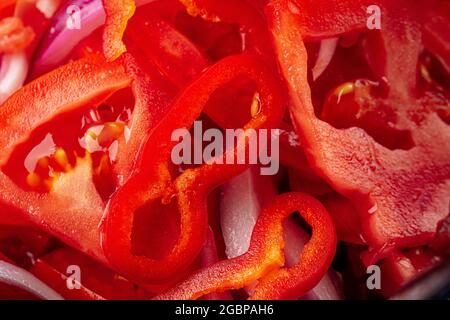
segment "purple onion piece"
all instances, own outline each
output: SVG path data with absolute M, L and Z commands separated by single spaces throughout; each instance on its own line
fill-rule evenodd
M 68 0 L 58 11 L 52 20 L 51 25 L 43 39 L 36 53 L 32 74 L 33 79 L 53 69 L 65 61 L 71 52 L 78 43 L 86 38 L 105 23 L 105 12 L 103 6 L 102 0 Z M 154 0 L 136 0 L 136 5 L 141 6 L 156 1 Z
M 43 39 L 36 53 L 32 74 L 34 78 L 51 70 L 57 66 L 65 60 L 76 45 L 91 34 L 95 30 L 103 25 L 105 21 L 105 14 L 101 0 L 69 0 L 59 9 L 52 20 L 51 25 Z M 78 12 L 76 8 L 80 8 Z M 78 17 L 80 20 L 76 21 Z

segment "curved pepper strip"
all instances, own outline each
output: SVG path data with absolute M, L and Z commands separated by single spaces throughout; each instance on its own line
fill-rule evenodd
M 177 30 L 169 21 L 171 19 L 163 19 L 150 12 L 144 11 L 143 13 L 137 12 L 127 30 L 126 39 L 130 46 L 134 44 L 148 56 L 152 58 L 160 70 L 175 85 L 179 88 L 186 86 L 189 82 L 200 74 L 209 64 L 209 62 L 200 49 L 195 46 L 191 41 Z M 205 109 L 205 113 L 222 128 L 232 128 L 239 127 L 247 121 L 248 117 L 244 117 L 245 113 L 237 109 L 243 107 L 238 104 L 229 106 L 233 110 L 229 113 L 235 116 L 229 116 L 221 110 L 220 103 L 207 104 L 209 105 Z M 139 45 L 143 36 L 155 45 L 150 46 L 144 45 Z M 248 9 L 246 4 L 243 6 L 254 15 L 259 13 L 252 12 L 256 9 Z M 248 106 L 248 115 L 250 115 L 250 106 Z
M 142 22 L 135 22 L 140 17 L 138 12 L 132 24 L 127 32 L 127 36 L 130 41 L 136 41 L 145 33 L 146 39 L 152 39 L 157 45 L 149 47 L 145 46 L 142 50 L 149 56 L 153 58 L 161 71 L 176 85 L 181 88 L 187 84 L 207 67 L 208 62 L 197 47 L 163 19 L 156 17 L 146 17 L 146 23 Z M 295 168 L 311 176 L 312 174 L 300 145 L 296 139 L 296 135 L 291 126 L 283 123 L 280 138 L 280 160 L 284 165 Z M 226 116 L 219 104 L 210 104 L 205 108 L 204 112 L 217 124 L 222 128 L 231 128 L 236 127 L 245 122 L 244 118 L 237 116 L 242 114 L 242 112 L 235 111 L 233 117 Z M 229 107 L 232 109 L 242 107 L 239 105 Z M 191 62 L 186 64 L 186 60 Z
M 127 31 L 127 38 L 131 41 L 137 42 L 145 33 L 145 38 L 156 44 L 152 46 L 144 46 L 142 49 L 146 54 L 153 59 L 161 71 L 176 85 L 180 88 L 186 85 L 203 71 L 208 66 L 208 62 L 199 49 L 183 35 L 167 22 L 159 17 L 146 16 L 145 20 L 139 21 L 139 11 L 134 18 L 134 20 Z M 304 171 L 311 175 L 307 162 L 299 143 L 296 141 L 292 141 L 294 132 L 290 125 L 283 124 L 283 132 L 280 138 L 280 161 L 285 165 Z M 237 115 L 243 112 L 229 112 L 235 115 L 232 117 L 225 117 L 225 113 L 221 109 L 219 104 L 207 105 L 204 112 L 222 128 L 232 128 L 238 126 L 239 123 L 245 123 L 245 120 Z M 233 109 L 234 105 L 229 107 Z
M 304 31 L 297 16 L 288 9 L 287 1 L 275 0 L 269 6 L 267 12 L 281 67 L 289 86 L 292 103 L 290 111 L 296 128 L 312 167 L 332 185 L 334 189 L 350 198 L 358 208 L 363 224 L 363 236 L 374 253 L 366 259 L 366 263 L 371 264 L 386 255 L 394 248 L 411 247 L 428 243 L 435 233 L 437 224 L 448 215 L 448 201 L 450 186 L 450 138 L 450 129 L 436 114 L 424 113 L 419 99 L 404 94 L 410 92 L 415 76 L 411 79 L 413 72 L 406 68 L 416 68 L 417 63 L 405 65 L 396 53 L 407 54 L 406 61 L 411 61 L 420 48 L 416 44 L 420 23 L 411 21 L 414 11 L 409 15 L 405 15 L 405 21 L 396 25 L 392 32 L 399 32 L 390 36 L 398 41 L 386 46 L 387 56 L 390 60 L 384 65 L 392 81 L 403 80 L 396 86 L 391 87 L 390 102 L 397 109 L 401 116 L 400 124 L 410 130 L 416 146 L 409 150 L 389 150 L 374 142 L 372 138 L 358 128 L 339 130 L 320 120 L 315 115 L 307 79 L 307 53 L 302 40 Z M 395 24 L 395 10 L 402 5 L 396 2 L 392 11 L 387 10 L 383 18 Z M 409 120 L 412 114 L 418 115 L 417 122 Z M 397 50 L 400 45 L 412 50 Z M 385 41 L 389 43 L 389 34 Z M 403 8 L 409 6 L 404 2 Z
M 201 250 L 207 231 L 207 196 L 210 191 L 225 181 L 246 170 L 247 165 L 235 165 L 207 164 L 195 169 L 187 170 L 173 181 L 170 171 L 170 155 L 176 143 L 170 140 L 174 130 L 182 128 L 190 128 L 192 124 L 200 115 L 211 94 L 220 87 L 239 76 L 246 76 L 256 81 L 261 99 L 261 110 L 244 128 L 243 130 L 275 127 L 281 119 L 284 111 L 281 90 L 278 80 L 267 66 L 257 56 L 245 55 L 227 57 L 211 67 L 187 88 L 174 103 L 166 116 L 150 135 L 140 158 L 139 169 L 112 198 L 103 225 L 103 246 L 108 259 L 114 268 L 139 283 L 144 282 L 155 283 L 165 281 L 189 266 Z M 162 257 L 153 258 L 143 255 L 133 255 L 131 239 L 133 232 L 134 213 L 145 204 L 169 203 L 171 199 L 175 199 L 180 218 L 180 232 L 170 251 Z M 243 135 L 240 145 L 247 149 L 248 140 Z M 229 152 L 235 153 L 244 151 L 235 149 Z M 158 210 L 152 210 L 148 215 L 156 214 Z M 226 157 L 226 153 L 218 157 Z
M 209 293 L 239 289 L 258 280 L 258 283 L 250 299 L 260 300 L 265 299 L 298 299 L 317 284 L 329 268 L 335 253 L 337 241 L 334 226 L 330 216 L 320 202 L 308 195 L 301 193 L 287 193 L 276 197 L 273 202 L 263 209 L 257 221 L 252 234 L 249 250 L 244 254 L 238 257 L 221 261 L 196 273 L 170 290 L 154 298 L 163 300 L 174 299 L 180 300 L 191 299 L 197 299 Z M 300 257 L 299 263 L 291 267 L 284 267 L 284 254 L 283 221 L 295 211 L 299 211 L 301 215 L 312 228 L 312 237 L 305 246 Z
M 145 138 L 149 131 L 164 117 L 168 110 L 175 94 L 172 84 L 160 74 L 158 68 L 148 61 L 140 61 L 145 58 L 137 55 L 125 54 L 121 56 L 121 61 L 125 68 L 128 75 L 132 77 L 133 81 L 131 87 L 135 100 L 134 108 L 129 125 L 130 135 L 125 143 L 122 144 L 118 151 L 116 163 L 114 164 L 113 169 L 117 177 L 117 181 L 118 185 L 122 185 L 132 173 L 136 165 L 138 158 L 138 152 L 145 142 Z M 146 64 L 145 70 L 141 67 Z M 133 49 L 129 50 L 134 54 Z
M 103 38 L 103 48 L 105 56 L 109 62 L 118 58 L 122 53 L 126 52 L 126 48 L 122 40 L 123 35 L 126 29 L 128 21 L 133 15 L 136 9 L 135 0 L 102 0 L 106 15 Z
M 167 21 L 155 15 L 150 14 L 146 12 L 144 17 L 138 12 L 131 23 L 127 31 L 125 40 L 129 43 L 129 46 L 136 45 L 147 57 L 151 57 L 162 73 L 180 90 L 184 87 L 210 65 L 210 63 L 201 51 L 186 37 Z M 248 120 L 239 116 L 243 113 L 235 109 L 242 107 L 239 105 L 230 105 L 232 117 L 226 115 L 220 107 L 220 103 L 215 103 L 206 105 L 205 113 L 222 128 L 230 128 L 239 127 Z M 140 40 L 143 36 L 155 45 L 152 46 L 140 45 Z M 248 114 L 250 114 L 250 105 L 248 109 Z
M 145 12 L 145 16 L 141 18 L 141 14 L 138 12 L 127 30 L 126 39 L 131 45 L 138 43 L 143 36 L 154 44 L 153 46 L 137 45 L 139 49 L 154 60 L 160 71 L 175 85 L 181 90 L 184 87 L 211 64 L 204 55 L 189 39 L 182 34 L 171 24 L 165 20 L 157 16 L 152 15 Z M 234 117 L 224 117 L 224 113 L 215 103 L 212 107 L 206 106 L 205 113 L 222 128 L 228 127 L 230 128 L 239 126 L 246 122 L 246 119 L 242 119 L 238 116 L 239 112 L 229 112 L 234 114 Z M 237 108 L 241 106 L 230 106 L 230 108 Z M 233 122 L 227 121 L 233 118 Z
M 214 231 L 209 226 L 207 238 L 201 252 L 200 256 L 201 264 L 201 268 L 205 268 L 210 266 L 219 261 L 219 259 Z M 219 293 L 213 293 L 202 297 L 206 300 L 234 300 L 230 292 L 221 292 Z M 160 291 L 161 292 L 165 291 L 168 289 Z
M 390 1 L 382 0 L 355 0 L 351 1 L 331 0 L 289 0 L 286 4 L 290 13 L 294 14 L 301 24 L 302 28 L 303 39 L 310 40 L 319 40 L 328 38 L 350 32 L 361 31 L 366 28 L 367 20 L 369 16 L 368 9 L 371 5 L 380 5 Z

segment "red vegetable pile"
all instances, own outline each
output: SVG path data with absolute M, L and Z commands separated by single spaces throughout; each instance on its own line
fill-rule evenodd
M 0 298 L 82 299 L 330 299 L 391 297 L 416 277 L 448 258 L 450 239 L 450 2 L 442 0 L 339 0 L 46 0 L 32 1 L 10 0 L 0 3 L 0 245 Z M 259 165 L 225 162 L 251 144 L 248 134 L 238 138 L 240 147 L 227 148 L 212 161 L 198 165 L 176 165 L 170 157 L 175 145 L 171 135 L 179 129 L 190 129 L 200 120 L 205 128 L 223 132 L 227 129 L 241 129 L 246 133 L 278 129 L 280 170 L 273 176 L 260 176 Z M 381 267 L 383 287 L 374 291 L 366 286 L 367 268 L 375 264 Z

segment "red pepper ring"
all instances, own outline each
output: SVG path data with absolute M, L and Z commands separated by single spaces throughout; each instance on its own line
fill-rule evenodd
M 207 195 L 213 188 L 245 170 L 249 165 L 234 165 L 208 164 L 196 169 L 187 170 L 172 183 L 169 160 L 172 149 L 177 143 L 170 140 L 173 130 L 181 128 L 190 128 L 192 124 L 200 115 L 210 96 L 219 88 L 239 76 L 246 76 L 254 80 L 259 90 L 261 103 L 259 112 L 243 129 L 271 128 L 280 122 L 284 111 L 284 100 L 279 80 L 265 63 L 256 56 L 244 54 L 226 58 L 211 67 L 185 90 L 175 102 L 166 116 L 152 132 L 140 157 L 138 170 L 115 194 L 110 201 L 103 225 L 103 247 L 110 262 L 118 271 L 139 282 L 156 283 L 166 281 L 190 265 L 201 249 L 206 236 L 207 226 Z M 153 258 L 146 256 L 132 254 L 133 213 L 145 204 L 167 203 L 170 197 L 176 197 L 180 222 L 180 231 L 175 243 L 163 257 Z M 153 214 L 161 210 L 150 210 Z M 248 141 L 245 136 L 245 144 L 247 148 Z M 235 149 L 231 152 L 239 152 Z
M 254 228 L 249 249 L 245 254 L 232 259 L 221 261 L 199 271 L 186 280 L 164 293 L 160 294 L 155 298 L 160 300 L 176 299 L 182 300 L 199 298 L 209 293 L 237 289 L 241 288 L 259 280 L 254 292 L 249 299 L 297 299 L 313 288 L 327 271 L 331 263 L 335 253 L 337 241 L 336 232 L 331 218 L 320 202 L 307 194 L 299 193 L 287 193 L 276 197 L 273 202 L 263 209 Z M 312 227 L 312 237 L 305 246 L 301 254 L 299 263 L 289 268 L 283 268 L 284 262 L 284 255 L 283 222 L 290 214 L 298 210 L 307 223 Z

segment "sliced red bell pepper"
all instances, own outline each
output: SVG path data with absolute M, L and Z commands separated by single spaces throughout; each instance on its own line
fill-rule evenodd
M 366 262 L 371 264 L 396 247 L 410 247 L 428 243 L 434 236 L 438 223 L 448 215 L 448 204 L 450 185 L 450 129 L 437 115 L 424 109 L 423 101 L 415 95 L 415 79 L 418 54 L 421 46 L 421 27 L 420 12 L 432 6 L 433 2 L 397 2 L 384 6 L 382 36 L 386 58 L 385 63 L 379 63 L 388 78 L 390 87 L 388 99 L 373 98 L 380 104 L 389 105 L 398 115 L 397 127 L 410 131 L 415 146 L 409 150 L 390 150 L 379 144 L 359 128 L 338 130 L 317 118 L 311 100 L 311 94 L 307 79 L 307 52 L 301 39 L 309 30 L 288 7 L 287 1 L 278 0 L 271 3 L 267 12 L 281 67 L 289 86 L 292 103 L 290 109 L 293 121 L 312 167 L 332 185 L 334 189 L 350 198 L 358 209 L 363 226 L 363 236 L 374 253 Z M 337 34 L 336 30 L 331 29 L 329 34 Z M 402 13 L 402 20 L 396 20 Z
M 34 32 L 35 36 L 32 42 L 26 49 L 27 56 L 31 60 L 32 57 L 44 34 L 48 29 L 52 17 L 48 16 L 44 9 L 41 11 L 42 7 L 38 6 L 35 1 L 23 1 L 21 0 L 16 3 L 14 11 L 14 15 L 21 18 L 26 24 L 26 26 L 31 28 Z M 61 0 L 52 0 L 52 6 L 56 6 L 55 10 L 60 6 L 63 1 Z
M 15 3 L 16 3 L 16 0 L 5 0 L 0 3 L 0 19 L 8 17 L 13 15 Z
M 2 209 L 0 213 L 0 226 L 32 226 L 32 223 L 26 219 L 21 211 L 13 207 L 9 207 L 5 205 L 2 205 Z
M 192 124 L 200 115 L 211 94 L 217 89 L 239 76 L 245 76 L 254 80 L 257 84 L 261 102 L 260 111 L 243 129 L 270 128 L 278 124 L 283 114 L 283 97 L 279 82 L 270 69 L 258 57 L 251 55 L 240 55 L 227 58 L 212 66 L 182 92 L 166 116 L 149 136 L 139 161 L 139 170 L 116 193 L 110 202 L 103 226 L 103 247 L 111 264 L 119 271 L 137 282 L 159 282 L 166 281 L 189 266 L 201 250 L 207 232 L 207 195 L 213 188 L 246 169 L 246 165 L 224 165 L 216 164 L 204 165 L 196 169 L 187 170 L 175 180 L 169 163 L 172 149 L 177 143 L 170 140 L 173 130 L 181 128 L 190 128 Z M 239 150 L 229 150 L 235 154 Z M 138 245 L 144 241 L 146 246 Z M 244 145 L 249 143 L 246 138 Z M 142 235 L 148 238 L 142 240 Z
M 119 300 L 124 299 L 139 300 L 152 298 L 152 294 L 149 293 L 120 276 L 113 271 L 99 264 L 85 256 L 79 252 L 72 249 L 63 247 L 55 250 L 45 256 L 40 258 L 30 270 L 34 274 L 41 280 L 45 282 L 67 299 L 98 300 L 108 299 L 109 300 Z M 68 277 L 73 274 L 68 272 L 70 266 L 75 266 L 79 267 L 80 285 L 81 289 L 69 289 L 67 283 Z
M 357 0 L 351 1 L 347 0 L 343 1 L 337 0 L 293 0 L 286 3 L 288 9 L 302 25 L 302 30 L 303 38 L 307 40 L 319 40 L 351 32 L 364 30 L 366 27 L 369 16 L 368 8 L 373 5 L 377 5 L 383 7 L 384 4 L 390 2 L 385 0 L 378 0 L 374 1 L 368 0 Z
M 40 259 L 39 258 L 33 266 L 29 271 L 42 281 L 61 295 L 64 299 L 75 300 L 102 300 L 106 299 L 94 292 L 81 284 L 80 288 L 70 289 L 67 284 L 68 279 L 68 275 L 60 272 L 47 263 Z
M 26 142 L 34 130 L 74 110 L 86 110 L 99 105 L 115 92 L 126 87 L 131 87 L 135 94 L 135 105 L 129 125 L 132 131 L 128 140 L 128 144 L 118 148 L 117 160 L 113 165 L 118 185 L 128 178 L 134 168 L 134 160 L 130 155 L 137 154 L 144 141 L 145 134 L 157 123 L 169 104 L 169 99 L 163 87 L 158 85 L 157 70 L 153 76 L 143 72 L 131 57 L 124 55 L 122 59 L 107 64 L 101 56 L 91 56 L 64 66 L 32 82 L 20 90 L 2 105 L 0 112 L 3 130 L 0 140 L 3 152 L 0 157 L 1 170 L 8 168 L 8 173 L 15 172 L 18 163 L 10 164 L 8 160 L 16 147 Z M 104 255 L 100 243 L 99 224 L 103 215 L 104 203 L 93 182 L 93 171 L 91 157 L 87 156 L 82 159 L 77 159 L 74 169 L 64 173 L 54 184 L 52 190 L 46 193 L 26 191 L 20 187 L 4 172 L 0 172 L 0 203 L 23 211 L 27 217 L 70 245 L 104 262 Z M 61 81 L 61 79 L 70 79 L 70 81 Z M 32 109 L 24 107 L 32 105 Z
M 2 282 L 0 282 L 0 300 L 37 300 L 37 296 L 33 294 L 15 286 Z M 16 264 L 9 258 L 0 252 L 0 261 L 3 261 L 15 266 Z
M 201 268 L 206 268 L 218 262 L 219 260 L 216 244 L 215 236 L 210 226 L 208 234 L 200 255 L 201 261 Z M 219 293 L 212 293 L 205 296 L 204 297 L 205 300 L 232 300 L 231 292 L 221 292 Z
M 201 73 L 210 63 L 204 48 L 196 47 L 191 39 L 181 33 L 188 34 L 192 37 L 192 33 L 181 28 L 192 27 L 185 21 L 178 25 L 177 20 L 166 13 L 161 15 L 165 18 L 163 20 L 159 11 L 163 11 L 156 2 L 134 16 L 127 30 L 125 40 L 128 46 L 134 46 L 148 57 L 153 59 L 163 74 L 167 76 L 177 87 L 182 88 Z M 205 113 L 222 128 L 234 128 L 242 126 L 251 118 L 251 106 L 254 93 L 251 84 L 247 84 L 244 79 L 223 88 L 212 97 L 205 109 Z M 251 25 L 256 24 L 261 24 L 261 17 L 257 18 L 260 14 L 246 4 L 239 4 L 238 8 L 242 7 L 244 17 L 240 23 Z M 231 14 L 222 6 L 213 1 L 203 3 L 208 9 L 229 15 Z M 227 104 L 233 111 L 223 112 L 221 106 Z M 139 41 L 144 36 L 152 45 Z M 248 91 L 251 95 L 249 102 L 247 95 Z M 180 9 L 171 8 L 176 11 Z M 198 33 L 204 29 L 197 30 Z
M 131 88 L 135 97 L 135 105 L 129 125 L 130 135 L 127 141 L 119 149 L 117 156 L 117 160 L 113 167 L 119 185 L 123 184 L 132 173 L 136 166 L 138 159 L 138 152 L 145 142 L 145 138 L 150 130 L 154 128 L 168 112 L 170 105 L 175 94 L 175 90 L 170 82 L 161 75 L 159 71 L 153 63 L 146 61 L 144 56 L 139 55 L 132 47 L 130 51 L 134 55 L 123 55 L 123 63 L 127 72 L 134 79 Z
M 220 292 L 228 290 L 239 289 L 258 280 L 255 290 L 250 299 L 297 299 L 302 296 L 316 285 L 328 269 L 334 256 L 336 248 L 336 235 L 333 223 L 325 208 L 315 199 L 305 194 L 299 193 L 288 193 L 276 197 L 273 202 L 263 209 L 254 228 L 249 249 L 245 254 L 232 259 L 221 261 L 199 271 L 170 290 L 156 297 L 156 299 L 196 299 L 212 292 Z M 284 258 L 283 221 L 297 209 L 300 214 L 312 228 L 312 236 L 302 251 L 299 263 L 291 267 L 284 267 Z
M 269 39 L 270 38 L 263 15 L 252 6 L 244 1 L 236 0 L 229 0 L 225 2 L 220 0 L 180 0 L 186 7 L 189 13 L 194 16 L 198 15 L 205 19 L 212 21 L 222 21 L 230 23 L 238 23 L 244 31 L 248 39 L 245 39 L 243 44 L 244 50 L 248 50 L 266 57 L 271 57 L 272 49 Z
M 103 48 L 105 56 L 109 62 L 118 58 L 122 53 L 126 52 L 126 48 L 122 40 L 123 35 L 126 29 L 128 21 L 133 15 L 136 9 L 136 6 L 134 0 L 102 0 L 106 14 L 106 18 L 103 39 Z
M 132 78 L 126 74 L 125 69 L 120 63 L 105 64 L 103 59 L 98 56 L 92 56 L 60 68 L 40 78 L 24 87 L 4 103 L 0 109 L 1 124 L 3 131 L 0 137 L 0 144 L 3 149 L 0 159 L 0 164 L 4 165 L 11 153 L 14 146 L 26 140 L 31 131 L 59 114 L 83 107 L 87 107 L 100 102 L 104 100 L 114 92 L 130 85 Z M 32 110 L 25 110 L 27 105 L 33 106 Z M 69 77 L 70 81 L 60 81 Z
M 44 194 L 25 191 L 19 187 L 7 176 L 2 172 L 0 173 L 1 205 L 5 203 L 20 209 L 27 214 L 27 218 L 70 245 L 104 261 L 103 254 L 100 244 L 100 235 L 98 231 L 98 225 L 103 213 L 103 205 L 102 200 L 98 194 L 92 181 L 91 163 L 86 160 L 77 164 L 77 169 L 70 174 L 65 176 L 55 187 L 52 193 Z
M 137 45 L 142 50 L 146 57 L 152 59 L 162 72 L 178 87 L 182 87 L 191 81 L 207 67 L 208 63 L 202 52 L 191 42 L 166 21 L 154 14 L 144 11 L 143 14 L 137 13 L 130 25 L 126 34 L 126 40 Z M 146 40 L 146 43 L 142 43 L 143 36 Z
M 48 74 L 24 87 L 5 102 L 0 110 L 3 132 L 0 139 L 3 151 L 0 157 L 0 163 L 3 169 L 16 146 L 26 141 L 34 129 L 53 119 L 57 115 L 79 108 L 87 108 L 100 102 L 115 91 L 130 85 L 132 78 L 125 73 L 125 68 L 119 63 L 105 64 L 103 58 L 94 56 L 87 59 L 81 60 L 65 66 Z M 52 193 L 46 194 L 25 191 L 15 184 L 4 172 L 0 173 L 1 202 L 23 211 L 30 220 L 41 225 L 46 229 L 74 246 L 102 259 L 103 255 L 100 246 L 99 234 L 96 227 L 101 219 L 103 208 L 103 204 L 92 182 L 92 171 L 89 160 L 79 161 L 79 167 L 71 173 L 66 175 L 56 184 Z M 72 81 L 60 81 L 68 78 Z M 32 109 L 24 108 L 33 105 Z

